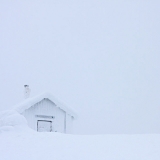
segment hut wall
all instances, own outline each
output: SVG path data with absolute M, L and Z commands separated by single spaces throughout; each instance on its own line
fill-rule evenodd
M 37 130 L 37 121 L 39 120 L 43 120 L 52 121 L 52 132 L 60 132 L 64 133 L 66 132 L 66 128 L 67 126 L 65 126 L 66 122 L 66 113 L 61 109 L 56 107 L 56 105 L 48 99 L 43 99 L 43 100 L 30 107 L 29 109 L 25 110 L 22 114 L 24 115 L 28 122 L 29 127 L 35 130 Z M 69 121 L 68 120 L 67 125 L 68 125 Z M 51 118 L 52 117 L 54 118 Z

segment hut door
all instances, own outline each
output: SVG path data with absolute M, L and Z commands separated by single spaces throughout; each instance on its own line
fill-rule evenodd
M 40 120 L 38 120 L 37 123 L 37 131 L 40 132 L 51 132 L 52 130 L 52 121 Z

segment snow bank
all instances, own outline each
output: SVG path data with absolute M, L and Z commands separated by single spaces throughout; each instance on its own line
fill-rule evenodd
M 13 129 L 13 127 L 18 126 L 27 126 L 27 122 L 24 116 L 20 115 L 17 111 L 13 110 L 8 110 L 6 111 L 0 112 L 0 130 L 6 130 Z
M 31 130 L 27 127 L 27 123 L 24 117 L 17 112 L 13 110 L 2 112 L 0 114 L 0 160 L 45 160 L 93 160 L 160 160 L 160 135 L 149 135 L 91 135 L 93 136 L 87 135 L 86 136 L 80 135 L 71 135 L 49 132 L 38 132 Z M 14 129 L 14 132 L 3 132 L 3 131 Z
M 11 159 L 18 160 L 160 160 L 160 135 L 96 135 L 92 136 L 88 135 L 87 136 L 77 135 L 70 135 L 57 133 L 31 132 L 33 133 L 25 132 L 9 132 L 0 134 L 0 159 L 3 160 L 13 160 Z

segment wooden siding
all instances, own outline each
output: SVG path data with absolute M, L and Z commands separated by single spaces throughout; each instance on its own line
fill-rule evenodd
M 24 115 L 28 122 L 29 127 L 35 130 L 37 130 L 37 121 L 40 120 L 48 120 L 52 121 L 52 131 L 55 132 L 60 132 L 65 133 L 66 131 L 66 127 L 68 126 L 65 126 L 66 122 L 66 112 L 61 109 L 56 107 L 55 104 L 48 99 L 43 99 L 43 100 L 30 107 L 29 109 L 25 110 L 22 114 Z M 49 118 L 49 117 L 53 117 L 54 118 Z M 41 116 L 36 116 L 39 115 Z M 44 114 L 44 118 L 43 116 Z
M 73 123 L 73 119 L 70 115 L 66 114 L 66 133 L 72 133 L 72 129 L 73 125 L 72 127 Z

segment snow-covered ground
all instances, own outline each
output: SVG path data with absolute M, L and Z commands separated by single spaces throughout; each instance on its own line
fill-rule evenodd
M 19 115 L 16 111 L 8 111 L 0 113 L 0 160 L 160 160 L 160 134 L 132 135 L 72 135 L 62 134 L 60 133 L 36 132 L 28 128 L 25 120 L 23 116 Z

